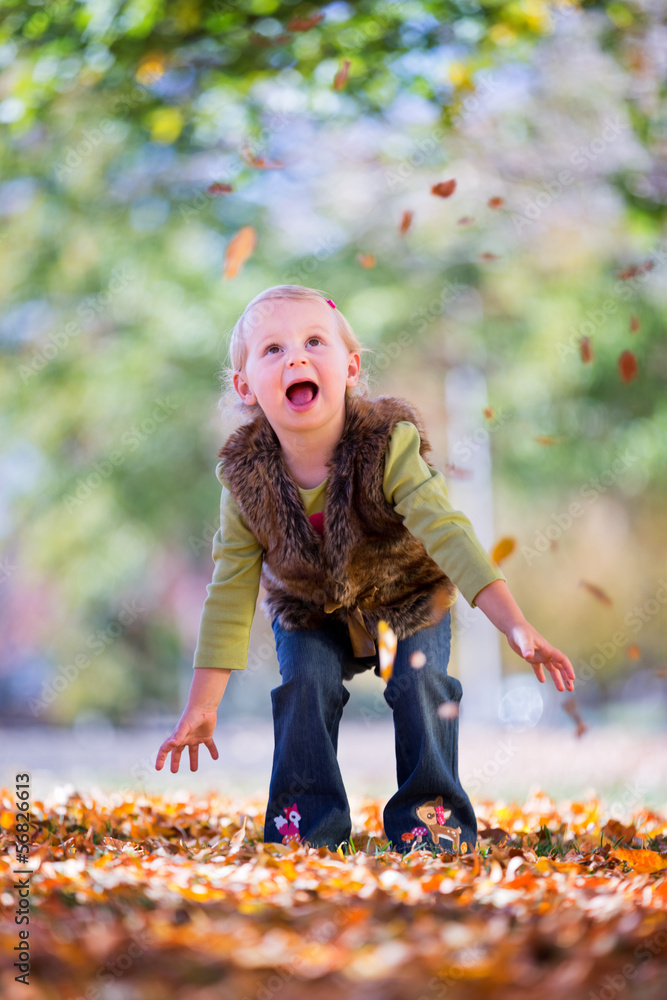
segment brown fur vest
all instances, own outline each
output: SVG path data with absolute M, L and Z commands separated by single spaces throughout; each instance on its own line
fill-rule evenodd
M 373 398 L 347 397 L 344 431 L 329 463 L 322 538 L 310 523 L 295 482 L 284 463 L 279 439 L 263 413 L 236 430 L 219 452 L 227 482 L 245 521 L 264 549 L 261 581 L 267 593 L 261 606 L 268 619 L 287 629 L 323 627 L 328 619 L 325 604 L 334 618 L 351 625 L 348 610 L 362 613 L 368 635 L 377 640 L 377 621 L 384 618 L 400 640 L 411 635 L 420 628 L 438 623 L 457 596 L 456 586 L 427 554 L 424 544 L 411 534 L 382 492 L 387 442 L 396 422 L 406 420 L 416 424 L 421 438 L 420 453 L 423 457 L 431 451 L 420 414 L 409 402 L 397 397 L 381 396 Z

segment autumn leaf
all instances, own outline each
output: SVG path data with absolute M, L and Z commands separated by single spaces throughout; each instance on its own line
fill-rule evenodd
M 632 315 L 630 319 L 630 331 L 633 333 L 637 332 L 640 328 L 640 320 L 636 315 Z
M 388 682 L 392 675 L 395 656 L 397 648 L 397 637 L 387 622 L 381 619 L 378 623 L 378 643 L 379 665 L 380 675 L 382 679 Z
M 535 435 L 534 439 L 538 443 L 547 446 L 560 443 L 566 439 L 566 435 Z
M 605 591 L 596 585 L 584 580 L 580 580 L 579 585 L 583 586 L 593 596 L 600 602 L 611 606 L 613 602 L 612 601 Z
M 473 471 L 468 469 L 463 469 L 450 462 L 445 462 L 445 469 L 446 473 L 454 478 L 463 479 L 470 479 L 473 475 Z
M 488 201 L 488 206 L 494 209 L 502 207 L 504 204 L 504 198 L 496 196 L 497 197 L 491 197 Z
M 445 198 L 452 195 L 456 187 L 456 179 L 450 179 L 450 180 L 439 182 L 432 186 L 431 191 L 432 194 Z
M 257 241 L 256 230 L 251 226 L 244 226 L 230 240 L 226 249 L 224 267 L 224 277 L 230 280 L 241 270 L 246 260 L 253 254 Z
M 628 825 L 606 818 L 610 805 L 594 796 L 559 803 L 537 788 L 523 801 L 492 800 L 489 784 L 474 803 L 479 835 L 471 852 L 454 853 L 447 838 L 436 844 L 427 824 L 415 816 L 396 832 L 398 844 L 389 845 L 383 827 L 384 798 L 366 798 L 351 810 L 351 837 L 333 849 L 301 842 L 292 830 L 282 842 L 263 842 L 267 796 L 229 797 L 218 794 L 130 795 L 112 807 L 101 794 L 57 796 L 31 802 L 30 904 L 39 915 L 40 933 L 30 937 L 31 985 L 36 995 L 88 995 L 97 970 L 141 949 L 139 961 L 118 961 L 126 994 L 163 996 L 166 973 L 170 995 L 189 996 L 193 989 L 193 959 L 224 980 L 226 996 L 261 996 L 269 983 L 290 984 L 286 996 L 313 997 L 332 975 L 338 992 L 355 997 L 360 979 L 365 993 L 403 1000 L 431 992 L 433 980 L 466 948 L 464 987 L 474 986 L 474 997 L 491 996 L 519 981 L 535 984 L 525 1000 L 558 995 L 566 972 L 572 997 L 599 991 L 599 967 L 581 957 L 598 954 L 600 942 L 614 942 L 604 950 L 604 975 L 619 975 L 633 947 L 653 940 L 667 901 L 667 817 L 638 803 Z M 0 866 L 0 892 L 7 903 L 16 889 L 15 864 Z M 544 940 L 571 941 L 574 932 L 577 948 L 562 948 L 556 963 L 544 963 Z M 9 859 L 17 838 L 13 828 L 0 826 L 0 852 Z M 14 789 L 1 788 L 0 813 L 12 814 Z M 286 800 L 301 818 L 301 792 Z M 76 929 L 76 941 L 61 932 L 64 925 Z M 6 948 L 6 968 L 14 960 Z
M 482 260 L 486 260 L 490 261 L 494 260 L 499 259 L 498 255 L 491 252 L 483 252 L 479 255 Z
M 318 24 L 324 19 L 325 15 L 321 13 L 317 13 L 308 18 L 293 17 L 287 24 L 287 30 L 294 32 L 302 32 L 307 31 Z
M 413 217 L 413 212 L 410 210 L 405 210 L 402 215 L 400 226 L 400 233 L 405 234 L 410 228 L 412 223 Z
M 661 871 L 667 868 L 667 858 L 654 851 L 644 849 L 616 848 L 610 852 L 615 857 L 624 862 L 635 871 L 642 873 L 651 873 Z
M 284 167 L 283 163 L 278 161 L 267 161 L 261 156 L 257 156 L 247 147 L 243 147 L 240 152 L 242 159 L 252 167 L 258 169 L 283 169 Z
M 507 558 L 515 551 L 516 545 L 516 541 L 513 537 L 505 536 L 498 541 L 491 552 L 491 558 L 496 564 L 500 564 L 503 560 Z
M 654 265 L 653 261 L 649 259 L 643 264 L 632 266 L 626 269 L 618 274 L 619 279 L 623 280 L 627 280 L 641 273 L 643 273 L 652 269 Z
M 638 660 L 641 654 L 640 649 L 636 644 L 631 644 L 627 649 L 627 653 L 629 658 L 633 660 Z
M 216 195 L 225 193 L 229 193 L 233 191 L 233 188 L 231 184 L 220 182 L 214 182 L 207 188 L 207 192 L 212 195 Z
M 573 719 L 577 725 L 575 736 L 580 737 L 587 729 L 587 727 L 580 716 L 577 703 L 576 698 L 570 697 L 563 702 L 563 708 Z
M 459 219 L 458 222 L 459 225 L 469 225 L 473 223 L 474 222 L 474 218 L 468 216 L 464 216 Z
M 593 358 L 593 350 L 591 341 L 589 337 L 583 336 L 579 342 L 581 358 L 584 363 L 590 363 Z
M 636 357 L 632 351 L 624 350 L 619 357 L 618 362 L 618 369 L 623 381 L 627 383 L 631 381 L 637 376 L 638 372 Z
M 485 418 L 491 420 L 495 419 L 495 413 L 492 407 L 484 407 L 483 410 L 483 414 Z
M 376 260 L 374 256 L 370 254 L 360 254 L 362 253 L 356 255 L 356 259 L 359 264 L 363 267 L 368 269 L 376 266 Z
M 336 72 L 333 83 L 334 90 L 339 91 L 343 89 L 347 84 L 351 62 L 349 59 L 345 59 L 342 67 Z

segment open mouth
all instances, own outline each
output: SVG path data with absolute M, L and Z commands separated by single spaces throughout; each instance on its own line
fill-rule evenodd
M 285 391 L 288 398 L 293 405 L 300 406 L 306 405 L 314 400 L 319 390 L 317 385 L 313 382 L 308 380 L 304 380 L 293 384 Z

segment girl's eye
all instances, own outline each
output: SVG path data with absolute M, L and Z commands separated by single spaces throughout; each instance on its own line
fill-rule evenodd
M 322 343 L 322 339 L 316 336 L 314 336 L 308 339 L 307 344 L 314 340 Z M 265 353 L 269 353 L 273 347 L 279 346 L 275 344 L 271 344 L 266 348 Z

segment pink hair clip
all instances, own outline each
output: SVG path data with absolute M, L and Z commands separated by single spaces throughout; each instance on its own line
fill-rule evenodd
M 331 307 L 335 309 L 336 307 L 335 303 L 330 299 L 326 299 L 327 303 L 330 304 Z

